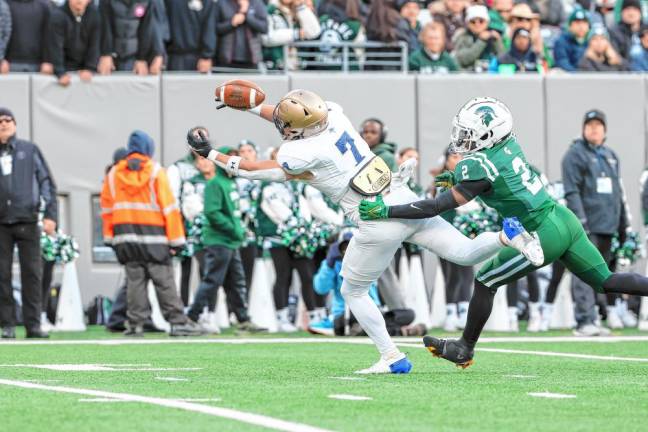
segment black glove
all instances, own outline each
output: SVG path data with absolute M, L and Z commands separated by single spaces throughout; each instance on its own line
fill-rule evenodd
M 209 154 L 209 153 L 213 148 L 209 139 L 209 135 L 207 129 L 200 127 L 194 127 L 188 131 L 187 138 L 187 142 L 190 148 L 197 154 L 201 156 L 206 158 Z

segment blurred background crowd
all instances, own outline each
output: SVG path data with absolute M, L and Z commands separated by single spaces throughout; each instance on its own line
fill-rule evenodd
M 438 0 L 431 1 L 383 0 L 105 0 L 94 2 L 90 0 L 0 0 L 0 73 L 35 72 L 55 75 L 62 85 L 70 84 L 70 72 L 78 72 L 82 80 L 90 80 L 94 74 L 110 74 L 116 71 L 128 71 L 139 75 L 158 74 L 164 71 L 242 71 L 267 72 L 293 70 L 395 70 L 431 73 L 465 72 L 511 74 L 515 73 L 631 71 L 646 71 L 648 67 L 648 2 L 644 0 Z

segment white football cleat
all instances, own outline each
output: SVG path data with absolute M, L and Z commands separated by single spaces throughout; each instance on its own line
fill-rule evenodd
M 504 244 L 517 250 L 521 253 L 536 267 L 541 267 L 544 262 L 544 254 L 539 240 L 537 236 L 533 236 L 527 232 L 516 217 L 504 218 L 503 225 L 503 231 L 504 235 L 500 236 L 503 240 Z
M 380 360 L 370 367 L 369 368 L 356 371 L 355 374 L 387 374 L 391 373 L 396 374 L 406 374 L 410 372 L 412 368 L 412 364 L 404 353 L 399 353 L 396 357 L 388 362 L 388 361 L 381 357 Z

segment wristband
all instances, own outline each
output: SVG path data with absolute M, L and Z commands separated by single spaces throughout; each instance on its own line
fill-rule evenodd
M 256 107 L 248 109 L 247 112 L 256 115 L 260 117 L 261 115 L 261 111 L 262 105 L 261 105 L 256 106 Z
M 240 162 L 241 162 L 242 158 L 238 156 L 230 156 L 227 162 L 225 169 L 227 173 L 233 176 L 237 176 L 238 174 Z
M 220 153 L 216 150 L 212 149 L 213 150 L 210 150 L 207 156 L 207 159 L 215 163 L 217 163 L 217 157 Z

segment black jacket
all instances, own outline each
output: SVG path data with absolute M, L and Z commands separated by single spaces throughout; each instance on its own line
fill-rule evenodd
M 218 36 L 217 65 L 227 66 L 235 61 L 242 63 L 257 64 L 262 61 L 262 48 L 260 35 L 268 32 L 267 13 L 267 8 L 262 0 L 250 0 L 245 22 L 237 27 L 233 27 L 231 23 L 232 17 L 240 10 L 237 0 L 220 0 L 215 4 L 216 30 Z M 237 50 L 236 46 L 245 46 L 246 50 Z
M 56 76 L 61 76 L 67 71 L 73 71 L 85 69 L 95 71 L 99 56 L 99 40 L 100 36 L 99 17 L 97 10 L 93 4 L 89 4 L 84 14 L 78 21 L 66 4 L 53 10 L 50 19 L 48 34 L 47 47 L 48 56 L 53 64 Z
M 214 1 L 210 0 L 199 0 L 195 2 L 189 2 L 185 0 L 165 0 L 166 9 L 168 13 L 170 30 L 170 42 L 167 48 L 168 54 L 196 54 L 199 58 L 210 59 L 214 57 L 216 50 L 215 12 Z
M 44 49 L 47 26 L 50 13 L 49 3 L 45 0 L 8 0 L 7 2 L 11 10 L 12 22 L 12 31 L 6 54 L 6 59 L 11 62 L 38 64 L 46 60 L 44 56 Z
M 133 58 L 137 60 L 150 61 L 153 57 L 165 54 L 160 27 L 156 18 L 155 7 L 154 3 L 150 0 L 137 1 L 133 0 L 102 0 L 99 7 L 101 27 L 100 55 L 112 55 L 121 60 Z
M 633 33 L 630 26 L 622 22 L 620 22 L 612 27 L 610 30 L 610 39 L 617 52 L 625 59 L 629 59 L 630 49 L 632 45 L 632 37 Z
M 596 149 L 581 138 L 574 141 L 562 160 L 562 177 L 567 205 L 577 216 L 581 221 L 586 231 L 596 234 L 604 234 L 611 235 L 624 230 L 629 224 L 625 204 L 625 197 L 619 174 L 619 162 L 617 156 L 609 147 L 603 146 Z M 612 185 L 612 193 L 599 193 L 599 179 L 603 177 L 609 177 Z
M 579 71 L 604 72 L 613 72 L 628 71 L 628 66 L 624 63 L 617 65 L 610 64 L 606 58 L 603 62 L 596 61 L 584 55 L 581 59 L 579 63 Z
M 0 224 L 10 224 L 22 222 L 37 222 L 42 198 L 44 205 L 44 217 L 58 222 L 57 188 L 45 159 L 37 146 L 29 141 L 18 139 L 13 136 L 6 145 L 0 145 L 0 155 L 4 156 L 8 154 L 12 156 L 12 171 L 10 175 L 0 175 Z

